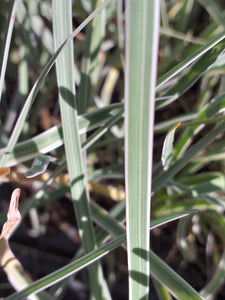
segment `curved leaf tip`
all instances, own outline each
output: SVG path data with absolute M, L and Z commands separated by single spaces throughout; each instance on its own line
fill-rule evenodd
M 161 158 L 161 160 L 163 168 L 165 171 L 168 170 L 168 169 L 172 162 L 173 158 L 173 145 L 175 132 L 177 128 L 181 125 L 181 122 L 179 122 L 172 126 L 168 132 L 164 141 L 163 146 Z
M 20 188 L 16 188 L 12 193 L 9 207 L 7 215 L 7 221 L 4 223 L 1 235 L 1 238 L 8 240 L 11 234 L 19 222 L 21 218 L 20 212 L 19 212 L 18 208 L 20 193 Z
M 21 190 L 19 189 L 21 188 L 16 188 L 13 192 L 11 196 L 11 198 L 9 208 L 7 215 L 7 220 L 10 221 L 19 221 L 21 217 L 20 213 L 18 209 L 19 199 Z

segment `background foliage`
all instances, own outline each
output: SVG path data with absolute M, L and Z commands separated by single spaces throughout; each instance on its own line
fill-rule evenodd
M 224 1 L 178 0 L 145 1 L 141 4 L 137 1 L 78 1 L 4 1 L 0 3 L 1 52 L 0 61 L 1 76 L 0 83 L 0 155 L 1 167 L 11 167 L 10 173 L 2 177 L 1 183 L 0 222 L 4 224 L 12 190 L 17 187 L 21 188 L 20 207 L 21 217 L 20 224 L 10 240 L 10 246 L 16 258 L 26 272 L 20 271 L 14 280 L 13 271 L 7 272 L 1 256 L 1 271 L 0 296 L 9 299 L 20 299 L 39 291 L 32 299 L 67 299 L 71 297 L 86 299 L 91 295 L 96 299 L 141 299 L 165 299 L 224 299 L 224 214 L 225 203 L 224 152 L 225 108 L 224 56 L 225 40 Z M 160 34 L 158 39 L 157 20 L 151 19 L 151 12 L 157 14 L 157 4 L 160 9 Z M 12 281 L 22 280 L 23 290 L 15 292 Z M 152 228 L 150 238 L 151 251 L 149 253 L 149 237 L 148 222 Z M 126 242 L 125 208 L 127 212 L 127 246 Z M 151 281 L 148 280 L 148 265 L 150 260 Z M 137 46 L 142 40 L 144 47 L 134 47 L 137 38 Z M 137 238 L 140 249 L 135 253 Z M 154 129 L 154 146 L 151 138 Z M 143 156 L 148 148 L 150 155 Z M 159 43 L 158 58 L 155 53 Z M 155 113 L 155 124 L 153 129 L 153 115 Z M 149 207 L 151 194 L 151 217 Z M 7 169 L 2 169 L 2 173 L 7 173 Z M 130 288 L 128 296 L 128 276 Z M 155 70 L 157 64 L 157 83 Z

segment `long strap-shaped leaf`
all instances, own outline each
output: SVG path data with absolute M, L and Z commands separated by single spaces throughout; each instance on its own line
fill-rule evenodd
M 44 132 L 33 137 L 23 142 L 17 144 L 12 152 L 6 154 L 6 148 L 0 149 L 0 157 L 4 156 L 7 161 L 7 166 L 10 167 L 24 161 L 35 158 L 38 153 L 47 153 L 59 147 L 63 144 L 62 130 L 62 126 L 58 125 L 50 128 Z M 114 104 L 79 116 L 78 117 L 79 134 L 83 134 L 96 128 L 102 124 L 107 120 L 112 118 L 117 115 L 122 107 L 122 105 L 118 104 Z
M 56 61 L 57 80 L 58 84 L 61 116 L 68 171 L 69 172 L 72 198 L 74 205 L 80 235 L 82 239 L 82 243 L 85 251 L 88 252 L 96 248 L 96 244 L 86 192 L 86 185 L 82 157 L 77 114 L 77 109 L 75 103 L 75 84 L 73 71 L 74 69 L 73 43 L 70 41 Z M 53 27 L 55 48 L 57 49 L 65 39 L 72 31 L 72 5 L 71 0 L 62 1 L 60 0 L 53 0 Z M 97 262 L 89 267 L 90 283 L 94 299 L 98 300 L 111 298 L 103 278 L 102 270 L 99 262 Z
M 223 41 L 225 37 L 225 33 L 223 32 L 211 40 L 205 45 L 188 57 L 181 62 L 177 65 L 171 69 L 165 74 L 157 81 L 157 89 L 158 89 L 168 82 L 169 80 L 173 78 L 179 73 L 184 70 L 189 66 L 196 61 L 203 55 L 222 41 Z
M 154 107 L 155 99 L 155 91 L 157 67 L 157 57 L 158 50 L 160 1 L 156 0 L 147 0 L 143 1 L 131 0 L 126 0 L 126 50 L 125 95 L 125 173 L 127 205 L 126 210 L 127 232 L 127 243 L 129 278 L 129 299 L 147 299 L 149 292 L 149 277 L 150 273 L 149 262 L 149 247 L 150 241 L 148 228 L 150 223 L 151 174 L 152 164 L 153 134 Z

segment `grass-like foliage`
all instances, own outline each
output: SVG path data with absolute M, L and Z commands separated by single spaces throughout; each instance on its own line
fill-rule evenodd
M 0 218 L 2 233 L 0 237 L 0 298 L 9 299 L 152 299 L 218 299 L 223 299 L 222 289 L 225 273 L 225 217 L 224 137 L 225 125 L 224 109 L 225 105 L 225 30 L 223 1 L 182 0 L 178 1 L 166 0 L 111 0 L 79 1 L 3 0 L 0 4 L 1 51 L 0 62 L 0 161 L 1 191 Z

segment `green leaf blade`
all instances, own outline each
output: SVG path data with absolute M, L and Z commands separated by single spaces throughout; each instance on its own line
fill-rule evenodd
M 131 1 L 126 1 L 127 9 L 126 64 L 125 99 L 125 167 L 126 197 L 127 205 L 126 209 L 127 223 L 127 242 L 129 277 L 129 299 L 147 299 L 149 294 L 149 277 L 150 273 L 149 258 L 149 245 L 150 239 L 148 229 L 150 219 L 151 177 L 152 160 L 153 130 L 156 74 L 157 62 L 155 58 L 157 57 L 159 32 L 159 1 L 148 1 L 138 2 L 133 0 Z
M 56 62 L 57 79 L 59 92 L 60 109 L 61 113 L 63 134 L 68 170 L 70 178 L 71 189 L 71 193 L 82 243 L 85 252 L 89 252 L 96 248 L 96 244 L 93 226 L 91 221 L 91 217 L 89 205 L 87 197 L 85 175 L 78 125 L 78 115 L 75 100 L 75 93 L 74 70 L 73 66 L 74 62 L 73 49 L 73 43 L 70 41 L 58 58 Z M 72 4 L 70 0 L 63 1 L 59 0 L 53 0 L 53 27 L 55 48 L 57 49 L 65 39 L 72 31 Z M 96 300 L 107 299 L 111 299 L 111 297 L 104 279 L 102 270 L 99 262 L 97 262 L 88 268 L 92 295 Z

